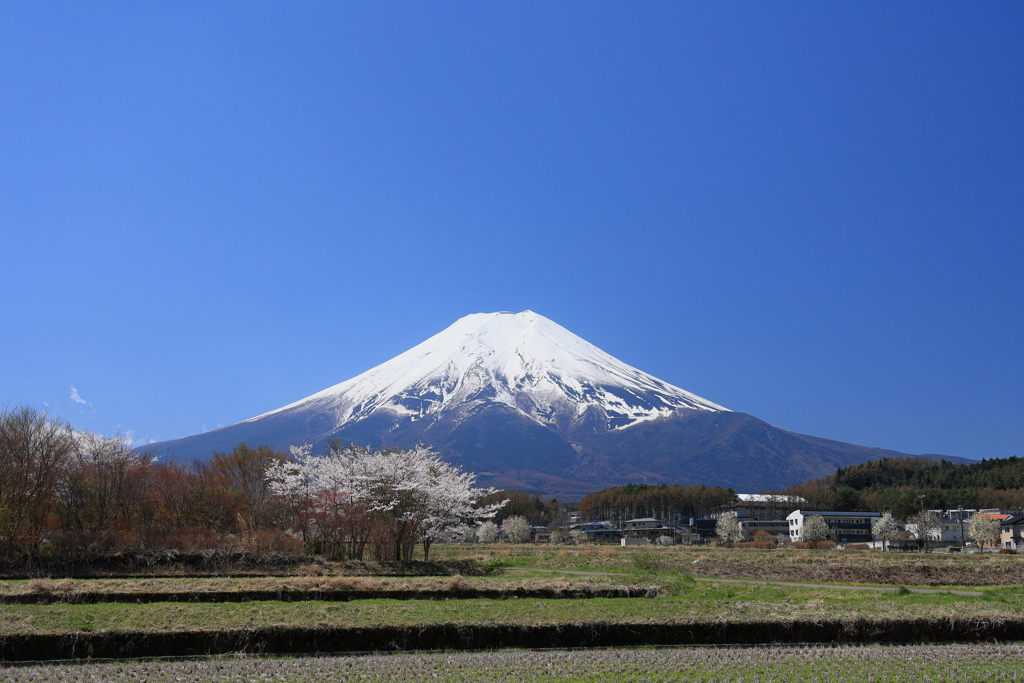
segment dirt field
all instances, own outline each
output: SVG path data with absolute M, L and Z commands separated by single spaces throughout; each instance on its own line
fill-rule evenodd
M 808 647 L 786 646 L 715 648 L 607 649 L 580 651 L 507 651 L 488 653 L 430 653 L 267 659 L 263 658 L 35 666 L 0 669 L 0 681 L 7 683 L 103 683 L 117 681 L 236 683 L 243 681 L 336 681 L 395 682 L 401 681 L 546 683 L 550 681 L 603 682 L 632 681 L 809 681 L 814 682 L 859 681 L 1017 681 L 1024 645 L 953 645 Z

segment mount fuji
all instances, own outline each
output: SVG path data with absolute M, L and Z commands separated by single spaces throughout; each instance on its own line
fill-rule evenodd
M 478 313 L 461 318 L 448 328 L 398 356 L 351 379 L 283 407 L 222 429 L 150 446 L 155 453 L 199 460 L 243 442 L 283 449 L 304 443 L 321 444 L 337 438 L 362 444 L 408 447 L 420 442 L 435 446 L 446 458 L 477 474 L 481 484 L 541 491 L 547 494 L 574 497 L 592 490 L 625 483 L 699 483 L 752 491 L 782 488 L 862 461 L 905 455 L 894 451 L 863 447 L 789 432 L 676 387 L 626 364 L 537 313 Z

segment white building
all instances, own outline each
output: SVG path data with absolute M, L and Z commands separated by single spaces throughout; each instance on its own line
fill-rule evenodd
M 834 540 L 838 543 L 869 543 L 873 540 L 872 525 L 875 519 L 882 517 L 880 512 L 852 512 L 808 511 L 796 510 L 788 515 L 786 519 L 789 524 L 789 539 L 794 542 L 803 540 L 803 528 L 807 518 L 814 515 L 819 515 L 824 518 L 832 534 Z

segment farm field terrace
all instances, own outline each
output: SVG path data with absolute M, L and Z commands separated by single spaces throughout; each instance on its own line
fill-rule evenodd
M 435 624 L 480 625 L 504 624 L 521 625 L 608 622 L 635 624 L 704 624 L 800 621 L 826 622 L 856 620 L 890 621 L 911 618 L 1001 621 L 1019 619 L 1024 607 L 1024 593 L 1013 587 L 986 590 L 981 597 L 938 594 L 857 593 L 826 588 L 806 588 L 694 581 L 694 579 L 658 580 L 664 594 L 654 598 L 388 600 L 374 599 L 334 602 L 311 600 L 297 602 L 265 601 L 206 603 L 179 602 L 18 605 L 0 605 L 0 635 L 118 631 L 176 631 L 202 629 L 248 629 L 273 626 L 372 628 L 380 626 L 419 626 Z M 594 585 L 604 585 L 603 577 L 594 579 Z
M 940 587 L 1024 586 L 1024 556 L 989 553 L 962 554 L 932 553 L 906 553 L 854 550 L 807 550 L 784 548 L 770 550 L 683 546 L 622 547 L 609 545 L 554 546 L 537 544 L 483 546 L 459 545 L 436 546 L 432 556 L 439 560 L 475 559 L 493 568 L 509 567 L 624 573 L 646 573 L 797 582 Z
M 471 682 L 519 681 L 525 683 L 556 681 L 596 682 L 627 681 L 674 682 L 699 681 L 807 681 L 828 683 L 842 681 L 1019 681 L 1019 663 L 1024 655 L 1024 645 L 955 644 L 945 645 L 812 647 L 791 646 L 565 650 L 545 651 L 513 650 L 482 653 L 406 653 L 382 655 L 282 658 L 216 658 L 193 661 L 158 661 L 64 665 L 35 665 L 0 669 L 0 681 L 7 683 L 100 683 L 108 681 L 144 680 L 149 683 L 271 681 L 291 682 L 330 681 L 396 682 L 400 681 Z

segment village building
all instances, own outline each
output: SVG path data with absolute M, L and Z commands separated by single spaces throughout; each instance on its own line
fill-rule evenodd
M 803 541 L 803 529 L 807 518 L 818 515 L 825 519 L 830 531 L 830 539 L 838 543 L 869 543 L 873 540 L 872 525 L 875 520 L 881 517 L 881 513 L 877 512 L 829 511 L 810 511 L 796 510 L 787 517 L 790 541 Z
M 623 531 L 606 522 L 598 522 L 584 525 L 581 529 L 580 533 L 586 542 L 617 542 L 625 535 Z
M 672 537 L 680 531 L 674 526 L 667 525 L 663 520 L 652 518 L 639 518 L 628 520 L 624 523 L 624 532 L 626 537 L 631 538 L 641 538 L 653 541 L 660 537 L 665 536 Z
M 1004 549 L 1024 551 L 1024 515 L 1014 515 L 1001 520 L 1000 547 Z

